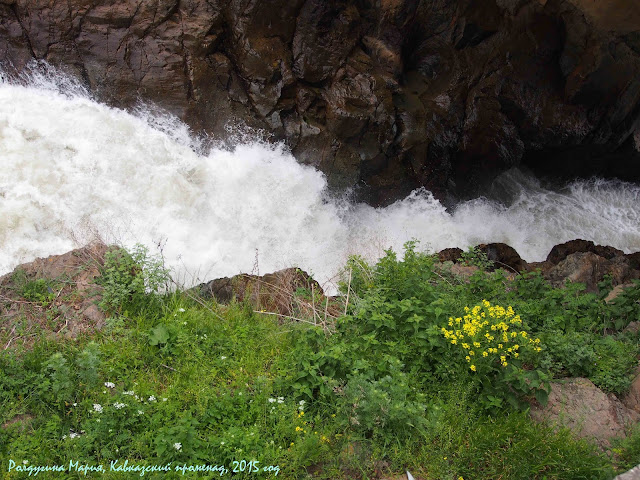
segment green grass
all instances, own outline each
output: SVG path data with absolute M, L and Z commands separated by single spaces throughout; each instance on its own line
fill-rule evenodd
M 171 472 L 147 472 L 143 478 L 320 478 L 329 479 L 378 478 L 409 469 L 417 479 L 611 479 L 617 469 L 631 467 L 638 452 L 638 432 L 616 447 L 614 457 L 598 451 L 593 444 L 573 438 L 569 432 L 534 424 L 526 410 L 526 395 L 510 403 L 511 388 L 490 390 L 480 377 L 473 376 L 462 356 L 438 333 L 449 317 L 485 299 L 515 308 L 530 334 L 553 339 L 540 355 L 522 364 L 541 375 L 565 375 L 572 369 L 600 381 L 601 386 L 621 394 L 628 387 L 629 369 L 638 353 L 637 338 L 624 333 L 604 338 L 598 322 L 615 315 L 615 305 L 607 306 L 597 296 L 583 296 L 579 289 L 558 291 L 544 285 L 537 276 L 519 281 L 517 288 L 507 289 L 500 274 L 479 274 L 468 283 L 435 271 L 432 258 L 409 245 L 402 262 L 391 252 L 377 264 L 355 272 L 352 261 L 349 315 L 338 320 L 331 334 L 306 324 L 282 322 L 242 304 L 223 305 L 195 300 L 183 292 L 162 295 L 149 290 L 144 281 L 133 282 L 122 275 L 142 275 L 145 269 L 110 269 L 116 293 L 105 306 L 111 316 L 103 330 L 89 338 L 53 342 L 42 337 L 29 351 L 0 351 L 0 424 L 15 420 L 0 430 L 0 471 L 7 480 L 28 477 L 15 466 L 104 464 L 107 473 L 41 472 L 38 478 L 139 478 L 139 472 L 109 472 L 111 461 L 147 466 L 171 464 Z M 229 472 L 176 473 L 175 466 L 221 465 Z M 567 354 L 572 344 L 587 337 L 593 346 L 578 361 Z M 497 370 L 486 378 L 497 383 L 512 381 Z M 624 310 L 633 319 L 635 304 L 626 296 Z M 589 365 L 592 353 L 600 364 Z

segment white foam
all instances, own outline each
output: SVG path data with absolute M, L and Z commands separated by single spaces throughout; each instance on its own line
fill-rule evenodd
M 358 253 L 375 260 L 389 246 L 400 252 L 405 241 L 416 238 L 433 251 L 457 245 L 462 248 L 482 242 L 508 242 L 528 261 L 542 260 L 554 244 L 575 238 L 585 238 L 630 252 L 640 250 L 640 187 L 628 184 L 608 181 L 575 182 L 562 193 L 542 189 L 535 180 L 513 171 L 503 179 L 512 191 L 513 203 L 508 207 L 483 199 L 465 202 L 452 215 L 428 192 L 420 190 L 383 210 L 364 205 L 352 205 L 329 199 L 323 174 L 298 163 L 282 146 L 247 140 L 230 148 L 214 148 L 204 154 L 202 145 L 190 135 L 187 127 L 174 118 L 151 109 L 140 109 L 133 114 L 97 103 L 77 84 L 50 72 L 22 82 L 0 83 L 0 273 L 8 272 L 18 264 L 44 256 L 63 253 L 96 237 L 129 246 L 142 242 L 156 252 L 159 244 L 176 277 L 190 283 L 257 269 L 262 273 L 294 265 L 312 272 L 322 283 L 334 276 L 349 254 Z

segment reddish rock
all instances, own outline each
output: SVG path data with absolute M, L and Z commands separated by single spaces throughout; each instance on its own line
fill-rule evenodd
M 545 407 L 535 406 L 531 408 L 531 416 L 538 421 L 546 421 L 552 424 L 557 424 L 568 428 L 579 437 L 588 439 L 595 442 L 603 449 L 610 447 L 610 442 L 614 437 L 625 437 L 627 428 L 640 421 L 640 414 L 626 407 L 613 395 L 606 395 L 589 380 L 584 378 L 576 378 L 563 381 L 553 382 L 548 402 Z
M 550 269 L 545 273 L 545 277 L 554 285 L 559 286 L 563 285 L 567 280 L 574 282 L 584 283 L 588 291 L 594 292 L 598 290 L 598 283 L 604 279 L 605 275 L 611 275 L 612 279 L 614 285 L 622 284 L 640 276 L 640 272 L 631 268 L 628 261 L 624 255 L 609 260 L 594 253 L 590 252 L 571 253 L 566 258 Z
M 20 265 L 12 272 L 0 277 L 0 295 L 3 299 L 0 309 L 0 316 L 4 321 L 0 326 L 0 340 L 8 347 L 22 345 L 28 348 L 37 336 L 32 333 L 58 335 L 74 338 L 83 333 L 88 333 L 103 327 L 106 315 L 97 308 L 97 304 L 101 299 L 102 288 L 95 284 L 95 280 L 100 274 L 100 269 L 104 262 L 104 256 L 109 247 L 103 244 L 94 244 L 59 255 L 36 259 L 32 262 Z M 48 286 L 51 298 L 41 302 L 36 298 L 24 298 L 22 295 L 27 284 L 39 280 L 45 280 L 55 286 L 55 290 Z M 21 335 L 16 335 L 16 326 L 20 326 Z
M 448 248 L 441 251 L 438 254 L 439 261 L 442 262 L 450 261 L 455 263 L 460 259 L 463 252 L 460 248 L 455 247 L 453 248 Z

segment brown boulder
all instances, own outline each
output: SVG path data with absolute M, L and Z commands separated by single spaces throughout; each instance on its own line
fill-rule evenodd
M 611 275 L 612 279 L 614 285 L 622 284 L 639 277 L 640 272 L 631 268 L 627 259 L 623 256 L 615 257 L 610 260 L 591 252 L 583 252 L 579 253 L 572 253 L 553 267 L 549 269 L 545 276 L 554 286 L 562 286 L 567 280 L 575 282 L 585 283 L 587 291 L 594 292 L 598 290 L 598 283 L 604 279 L 605 275 Z
M 448 248 L 441 251 L 438 254 L 439 261 L 442 262 L 450 261 L 455 263 L 460 259 L 463 252 L 460 248 L 455 247 L 453 248 Z
M 203 298 L 211 298 L 222 304 L 228 304 L 234 299 L 239 302 L 247 302 L 252 305 L 254 309 L 284 317 L 319 317 L 324 318 L 325 314 L 333 316 L 339 311 L 334 300 L 326 297 L 320 285 L 304 271 L 296 268 L 288 268 L 261 276 L 244 274 L 216 279 L 200 285 L 193 289 Z
M 102 328 L 106 316 L 96 307 L 99 301 L 101 288 L 93 282 L 100 274 L 100 269 L 104 262 L 104 256 L 109 247 L 103 244 L 94 244 L 59 255 L 36 259 L 32 262 L 20 265 L 12 272 L 0 277 L 0 317 L 3 321 L 0 325 L 0 339 L 4 347 L 22 345 L 27 347 L 41 334 L 74 338 L 81 334 Z
M 612 439 L 616 437 L 624 437 L 628 427 L 640 421 L 640 414 L 627 408 L 613 395 L 608 396 L 595 386 L 590 380 L 583 378 L 576 378 L 563 381 L 553 382 L 548 402 L 545 407 L 535 406 L 531 408 L 531 416 L 538 421 L 543 421 L 569 428 L 578 437 L 588 439 L 594 442 L 604 449 L 608 448 Z

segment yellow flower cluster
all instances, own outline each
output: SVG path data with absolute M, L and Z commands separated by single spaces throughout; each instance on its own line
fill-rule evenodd
M 465 316 L 456 318 L 450 317 L 448 323 L 449 329 L 442 326 L 441 331 L 444 337 L 453 345 L 460 345 L 466 354 L 465 359 L 470 365 L 470 369 L 475 372 L 479 362 L 492 364 L 497 363 L 503 367 L 507 367 L 511 358 L 518 359 L 521 348 L 530 348 L 536 352 L 541 352 L 540 339 L 530 339 L 527 332 L 521 329 L 522 323 L 520 316 L 515 314 L 511 305 L 506 308 L 497 305 L 493 306 L 486 299 L 472 308 L 464 307 Z

